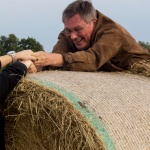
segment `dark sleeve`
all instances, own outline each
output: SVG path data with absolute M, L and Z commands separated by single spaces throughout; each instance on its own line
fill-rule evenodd
M 16 62 L 11 65 L 6 66 L 6 68 L 2 70 L 2 72 L 0 74 L 0 100 L 1 102 L 4 101 L 9 93 L 16 85 L 21 78 L 21 77 L 26 75 L 27 71 L 27 70 L 26 66 L 22 63 L 18 62 Z

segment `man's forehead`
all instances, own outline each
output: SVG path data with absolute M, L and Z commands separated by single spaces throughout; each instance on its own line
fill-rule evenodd
M 65 18 L 64 25 L 64 26 L 68 28 L 71 27 L 76 26 L 80 26 L 84 23 L 87 23 L 81 18 L 82 17 L 78 14 L 74 15 L 73 17 L 66 19 Z

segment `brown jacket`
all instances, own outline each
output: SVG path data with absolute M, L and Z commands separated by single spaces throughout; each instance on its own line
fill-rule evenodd
M 55 53 L 59 53 L 62 54 L 65 62 L 63 69 L 67 70 L 78 71 L 95 71 L 99 70 L 110 71 L 121 71 L 126 69 L 135 62 L 144 59 L 150 59 L 150 55 L 148 52 L 148 50 L 140 46 L 130 34 L 129 32 L 120 25 L 109 18 L 98 11 L 97 12 L 97 20 L 98 18 L 97 24 L 92 34 L 90 47 L 86 50 L 78 50 L 73 43 L 66 38 L 64 33 L 62 31 L 58 37 L 58 41 L 54 47 L 53 51 L 51 52 Z

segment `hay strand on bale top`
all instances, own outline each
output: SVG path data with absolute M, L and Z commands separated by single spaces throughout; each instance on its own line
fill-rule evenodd
M 53 90 L 52 90 L 41 85 L 28 79 L 22 79 L 16 87 L 9 96 L 6 102 L 7 104 L 7 108 L 4 113 L 6 117 L 5 116 L 6 121 L 5 132 L 6 133 L 5 138 L 6 143 L 5 144 L 7 150 L 104 150 L 105 148 L 102 140 L 98 136 L 95 131 L 92 127 L 90 123 L 81 115 L 79 111 L 75 109 L 73 105 L 62 95 Z
M 148 77 L 150 77 L 150 60 L 144 60 L 137 62 L 132 65 L 129 69 L 129 73 L 137 74 L 142 75 Z

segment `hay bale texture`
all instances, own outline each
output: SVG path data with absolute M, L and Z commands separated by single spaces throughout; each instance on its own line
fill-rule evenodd
M 29 75 L 19 83 L 9 96 L 6 102 L 6 108 L 4 112 L 5 118 L 6 118 L 5 135 L 6 142 L 5 143 L 7 150 L 149 150 L 150 148 L 150 79 L 147 77 L 124 73 L 85 72 L 51 71 L 46 71 Z

